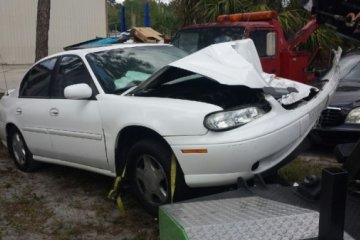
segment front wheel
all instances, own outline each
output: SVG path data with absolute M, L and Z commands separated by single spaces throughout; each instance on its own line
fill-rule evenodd
M 35 161 L 34 161 L 31 153 L 27 147 L 27 146 L 23 137 L 20 132 L 16 129 L 14 129 L 10 131 L 10 138 L 8 143 L 9 147 L 10 153 L 18 169 L 25 172 L 29 172 L 33 171 L 37 169 L 39 165 L 40 164 Z
M 154 216 L 156 216 L 158 211 L 159 206 L 170 202 L 171 197 L 170 182 L 170 168 L 172 151 L 165 144 L 152 140 L 142 140 L 134 145 L 129 152 L 128 159 L 130 175 L 130 180 L 132 188 L 140 201 L 147 211 Z M 177 176 L 177 179 L 184 177 L 182 176 Z M 176 187 L 181 187 L 177 182 Z

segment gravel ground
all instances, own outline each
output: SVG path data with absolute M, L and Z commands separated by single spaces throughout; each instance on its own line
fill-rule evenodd
M 36 173 L 23 173 L 16 168 L 6 149 L 1 144 L 0 149 L 0 240 L 59 239 L 157 239 L 158 233 L 157 222 L 142 209 L 130 194 L 125 194 L 123 198 L 126 211 L 126 217 L 120 217 L 119 212 L 115 204 L 106 198 L 108 192 L 112 186 L 113 180 L 104 176 L 74 169 L 64 167 L 48 165 L 43 167 Z
M 158 239 L 158 226 L 157 221 L 146 213 L 129 192 L 126 188 L 123 197 L 127 217 L 121 217 L 115 204 L 106 197 L 112 185 L 114 179 L 97 174 L 70 168 L 52 165 L 46 165 L 34 173 L 25 173 L 17 170 L 6 149 L 0 143 L 0 240 L 8 240 L 17 239 L 22 240 L 35 239 L 120 239 Z M 308 151 L 301 155 L 292 163 L 285 167 L 283 172 L 291 178 L 301 178 L 306 174 L 313 174 L 309 169 L 320 172 L 319 166 L 332 166 L 335 161 L 330 149 L 317 149 Z M 301 171 L 304 165 L 311 166 Z M 202 190 L 196 190 L 197 195 Z M 313 168 L 314 163 L 318 168 Z

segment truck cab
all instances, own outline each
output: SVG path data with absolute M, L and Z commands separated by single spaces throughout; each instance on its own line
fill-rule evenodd
M 308 73 L 309 55 L 307 52 L 296 50 L 297 46 L 314 31 L 317 27 L 316 19 L 314 19 L 298 32 L 291 41 L 287 41 L 277 18 L 277 13 L 273 11 L 264 11 L 260 12 L 243 13 L 228 15 L 222 15 L 217 18 L 217 22 L 211 23 L 196 24 L 184 27 L 177 33 L 173 40 L 172 44 L 177 47 L 187 52 L 191 53 L 210 45 L 222 42 L 231 41 L 248 38 L 252 39 L 255 45 L 262 64 L 264 72 L 271 73 L 283 77 L 306 83 L 314 79 L 313 74 Z

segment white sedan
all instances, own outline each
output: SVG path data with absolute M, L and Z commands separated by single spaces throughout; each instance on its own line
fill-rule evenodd
M 341 53 L 336 53 L 334 65 L 326 77 L 329 81 L 322 81 L 322 90 L 296 82 L 263 73 L 255 47 L 251 40 L 217 44 L 185 57 L 183 52 L 169 45 L 122 45 L 74 50 L 61 53 L 44 58 L 32 66 L 17 89 L 7 91 L 0 101 L 0 136 L 3 144 L 8 147 L 17 167 L 24 171 L 34 170 L 41 161 L 74 167 L 114 177 L 120 174 L 125 166 L 131 183 L 140 200 L 150 212 L 154 212 L 156 207 L 170 200 L 170 158 L 175 155 L 178 165 L 177 183 L 185 182 L 189 187 L 217 186 L 235 183 L 238 177 L 247 178 L 270 169 L 277 165 L 295 149 L 309 132 L 337 86 L 338 80 L 336 63 Z

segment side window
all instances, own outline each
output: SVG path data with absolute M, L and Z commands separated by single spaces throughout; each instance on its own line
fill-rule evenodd
M 267 36 L 269 32 L 273 32 L 272 31 L 264 30 L 258 30 L 250 32 L 250 37 L 253 41 L 260 57 L 267 57 L 267 49 L 266 49 L 268 45 L 267 42 Z
M 50 94 L 52 98 L 64 98 L 64 89 L 68 86 L 76 84 L 85 83 L 89 85 L 93 90 L 94 93 L 97 92 L 94 84 L 92 80 L 91 76 L 81 58 L 74 56 L 63 56 L 60 61 L 57 73 L 51 86 Z
M 35 98 L 47 98 L 49 95 L 49 87 L 51 76 L 57 60 L 57 58 L 51 58 L 53 59 L 46 60 L 41 62 L 35 66 L 27 73 L 22 82 L 20 88 L 20 97 Z

